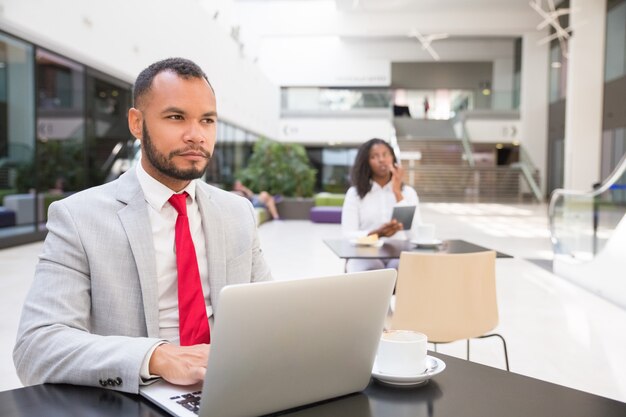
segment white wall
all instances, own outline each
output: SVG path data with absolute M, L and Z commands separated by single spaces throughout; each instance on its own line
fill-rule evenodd
M 480 119 L 476 120 L 466 120 L 465 125 L 466 131 L 472 143 L 489 143 L 498 142 L 511 143 L 516 141 L 520 141 L 521 137 L 520 133 L 521 127 L 521 121 L 518 119 L 509 119 L 487 120 Z
M 363 58 L 355 57 L 350 47 L 338 37 L 298 37 L 291 38 L 266 39 L 259 45 L 260 64 L 266 74 L 277 84 L 283 86 L 389 86 L 391 81 L 391 65 L 388 60 Z
M 389 118 L 290 118 L 281 120 L 278 139 L 287 142 L 296 142 L 306 144 L 357 145 L 375 137 L 390 141 L 395 132 Z
M 570 41 L 569 49 L 565 133 L 564 187 L 569 189 L 592 190 L 592 184 L 600 180 L 601 143 L 602 135 L 605 46 L 606 0 L 572 0 L 570 6 L 573 10 L 569 21 L 575 28 L 575 34 Z
M 131 83 L 140 71 L 154 61 L 171 56 L 181 56 L 194 60 L 204 69 L 216 90 L 219 117 L 254 132 L 276 138 L 279 115 L 279 88 L 265 77 L 258 67 L 230 36 L 228 29 L 215 20 L 210 9 L 196 1 L 96 0 L 89 1 L 69 0 L 0 0 L 0 26 L 5 30 L 127 81 Z

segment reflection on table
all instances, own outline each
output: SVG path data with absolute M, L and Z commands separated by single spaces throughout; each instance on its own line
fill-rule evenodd
M 280 415 L 304 417 L 390 417 L 400 416 L 423 417 L 449 417 L 454 416 L 477 417 L 495 416 L 520 417 L 552 417 L 557 416 L 580 417 L 596 416 L 609 417 L 626 416 L 626 404 L 598 396 L 441 354 L 429 352 L 445 361 L 446 369 L 426 384 L 414 387 L 397 387 L 385 385 L 373 380 L 363 392 L 281 413 Z M 169 415 L 138 395 L 118 393 L 100 388 L 47 384 L 0 392 L 0 416 L 12 416 L 19 417 L 42 416 L 52 417 L 61 416 L 119 416 L 140 417 L 165 416 Z
M 458 254 L 479 252 L 493 250 L 488 248 L 462 240 L 444 240 L 440 245 L 421 246 L 406 240 L 390 239 L 386 239 L 381 247 L 368 246 L 355 244 L 348 239 L 329 239 L 323 241 L 339 258 L 346 259 L 380 259 L 399 258 L 402 251 L 432 253 L 436 252 Z M 511 258 L 511 256 L 500 252 L 496 252 L 496 257 L 501 258 Z

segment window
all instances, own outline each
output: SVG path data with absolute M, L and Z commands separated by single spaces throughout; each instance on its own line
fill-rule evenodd
M 606 37 L 606 48 L 605 77 L 605 81 L 610 81 L 621 77 L 626 74 L 626 2 L 622 2 L 607 12 Z

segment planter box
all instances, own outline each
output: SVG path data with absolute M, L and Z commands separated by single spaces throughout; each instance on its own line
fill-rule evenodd
M 319 206 L 317 205 L 310 210 L 310 220 L 315 223 L 335 223 L 340 224 L 342 216 L 342 207 L 334 206 Z
M 342 207 L 344 202 L 345 197 L 345 193 L 334 193 L 322 192 L 314 195 L 315 205 L 318 206 L 335 206 Z
M 309 220 L 310 212 L 311 209 L 314 205 L 314 198 L 289 197 L 284 197 L 282 201 L 276 205 L 281 219 L 288 220 Z
M 27 225 L 35 223 L 35 194 L 26 193 L 24 194 L 16 194 L 6 195 L 4 198 L 4 207 L 9 210 L 15 212 L 15 221 L 16 225 Z M 47 211 L 50 204 L 55 201 L 64 198 L 71 193 L 58 194 L 41 193 L 37 195 L 38 205 L 38 222 L 43 222 L 47 221 Z

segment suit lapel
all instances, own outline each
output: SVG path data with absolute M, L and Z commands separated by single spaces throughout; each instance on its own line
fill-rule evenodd
M 127 236 L 136 265 L 141 288 L 144 313 L 148 337 L 159 337 L 158 296 L 158 287 L 154 247 L 150 222 L 144 195 L 142 191 L 133 168 L 119 179 L 120 183 L 117 196 L 118 200 L 127 204 L 118 214 Z
M 199 181 L 196 188 L 196 197 L 200 211 L 206 246 L 209 278 L 210 296 L 212 306 L 215 311 L 220 290 L 226 285 L 226 259 L 225 248 L 226 246 L 225 233 L 220 211 L 207 186 Z

